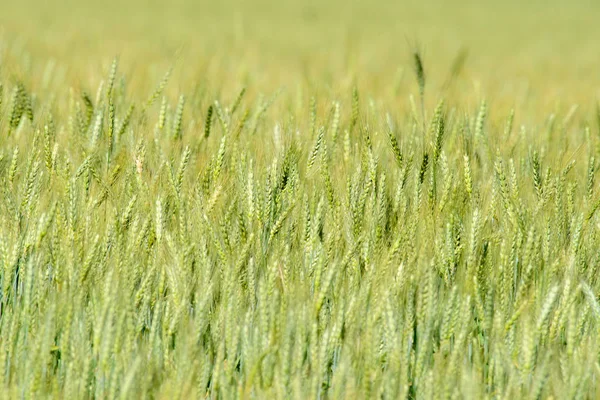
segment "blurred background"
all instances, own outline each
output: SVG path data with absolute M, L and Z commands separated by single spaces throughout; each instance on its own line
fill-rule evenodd
M 111 0 L 94 2 L 69 0 L 55 1 L 5 1 L 0 16 L 0 73 L 18 76 L 57 76 L 49 82 L 64 82 L 65 75 L 74 82 L 92 82 L 102 77 L 115 54 L 120 57 L 120 68 L 131 80 L 131 85 L 147 86 L 150 78 L 153 85 L 171 65 L 178 77 L 174 90 L 185 90 L 184 85 L 205 83 L 214 90 L 229 90 L 234 94 L 242 84 L 265 91 L 302 86 L 318 93 L 345 91 L 354 83 L 375 98 L 389 101 L 416 92 L 411 61 L 412 50 L 419 49 L 423 55 L 430 101 L 435 102 L 444 89 L 473 102 L 483 96 L 491 97 L 497 102 L 516 102 L 557 107 L 564 103 L 594 103 L 600 96 L 600 3 L 592 0 L 474 1 L 383 1 L 315 1 L 205 1 Z M 453 74 L 457 77 L 451 86 L 448 81 Z

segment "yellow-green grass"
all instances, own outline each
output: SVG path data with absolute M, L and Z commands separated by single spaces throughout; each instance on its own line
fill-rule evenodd
M 13 2 L 0 7 L 0 393 L 3 398 L 594 398 L 599 397 L 600 315 L 599 294 L 600 196 L 595 177 L 600 153 L 598 6 L 591 2 L 338 2 L 148 2 Z M 415 70 L 416 57 L 424 67 L 422 100 Z

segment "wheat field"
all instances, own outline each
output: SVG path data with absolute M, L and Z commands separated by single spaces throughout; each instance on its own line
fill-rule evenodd
M 54 3 L 28 0 L 0 6 L 0 399 L 511 399 L 589 399 L 600 398 L 600 193 L 595 175 L 600 165 L 599 5 L 591 1 L 456 1 L 235 1 L 211 2 L 137 0 L 96 2 L 66 0 Z

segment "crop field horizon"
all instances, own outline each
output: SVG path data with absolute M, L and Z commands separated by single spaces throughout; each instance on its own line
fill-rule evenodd
M 47 2 L 28 0 L 0 5 L 0 399 L 273 399 L 589 399 L 600 398 L 600 191 L 597 177 L 600 155 L 600 6 L 591 1 L 383 1 L 172 1 Z

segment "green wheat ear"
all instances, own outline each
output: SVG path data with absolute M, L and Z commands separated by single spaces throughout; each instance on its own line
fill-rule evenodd
M 115 57 L 112 62 L 111 65 L 108 78 L 108 84 L 106 90 L 106 97 L 108 98 L 113 95 L 113 90 L 117 72 L 118 66 L 118 57 Z
M 23 103 L 22 88 L 20 84 L 17 84 L 14 89 L 12 93 L 9 114 L 9 134 L 13 129 L 17 128 L 20 122 L 24 109 Z
M 359 93 L 358 89 L 355 85 L 353 88 L 352 95 L 352 111 L 350 123 L 350 131 L 352 131 L 357 124 L 358 122 L 360 110 L 359 105 L 360 107 L 359 100 Z
M 386 129 L 386 130 L 388 137 L 388 142 L 390 146 L 395 159 L 396 163 L 399 168 L 402 168 L 403 162 L 403 156 L 399 145 L 395 135 L 391 128 Z
M 182 125 L 184 108 L 186 99 L 184 95 L 180 95 L 176 111 L 172 129 L 173 131 L 173 137 L 177 140 L 181 140 L 182 136 Z
M 415 51 L 413 54 L 413 65 L 415 72 L 419 89 L 419 92 L 422 97 L 424 95 L 426 79 L 423 64 L 422 58 L 419 52 Z
M 171 76 L 173 69 L 172 66 L 165 74 L 163 78 L 157 87 L 145 103 L 144 108 L 146 108 L 150 106 L 160 97 L 168 83 L 171 77 Z
M 232 116 L 236 111 L 241 103 L 244 96 L 246 92 L 246 87 L 242 88 L 231 107 L 230 116 Z
M 425 134 L 425 102 L 424 97 L 425 93 L 426 77 L 422 58 L 420 53 L 418 50 L 413 52 L 413 66 L 415 73 L 419 90 L 420 103 L 421 107 L 421 114 L 423 129 L 423 134 Z
M 419 184 L 423 184 L 424 180 L 425 174 L 427 171 L 429 164 L 429 155 L 428 153 L 424 153 L 419 171 L 418 176 L 418 178 Z
M 94 113 L 94 106 L 92 100 L 90 96 L 87 92 L 83 92 L 81 96 L 84 102 L 85 107 L 86 111 L 85 117 L 84 130 L 88 129 L 91 123 Z
M 207 139 L 210 135 L 212 123 L 213 111 L 213 105 L 211 104 L 208 108 L 206 117 L 205 121 L 204 132 L 204 138 Z

